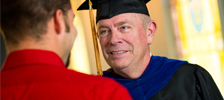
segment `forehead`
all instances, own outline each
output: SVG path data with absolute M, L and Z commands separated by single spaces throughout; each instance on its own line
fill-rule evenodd
M 140 21 L 140 19 L 137 13 L 122 13 L 124 14 L 120 14 L 108 19 L 103 19 L 98 21 L 97 25 L 112 24 L 116 24 L 122 22 L 132 23 L 136 23 Z

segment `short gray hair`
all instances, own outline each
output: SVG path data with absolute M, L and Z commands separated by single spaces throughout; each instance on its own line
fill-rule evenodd
M 144 28 L 146 28 L 147 24 L 151 21 L 151 17 L 147 15 L 143 14 L 138 14 L 139 17 L 142 22 L 143 29 Z

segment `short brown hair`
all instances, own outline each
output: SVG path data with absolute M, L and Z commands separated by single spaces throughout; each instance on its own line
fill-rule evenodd
M 70 0 L 1 0 L 1 31 L 4 34 L 6 41 L 14 44 L 18 44 L 20 40 L 24 38 L 26 36 L 30 36 L 36 39 L 40 39 L 42 35 L 46 33 L 47 27 L 47 23 L 53 15 L 54 17 L 55 11 L 60 8 L 65 16 L 67 12 L 70 8 L 71 10 L 71 5 Z

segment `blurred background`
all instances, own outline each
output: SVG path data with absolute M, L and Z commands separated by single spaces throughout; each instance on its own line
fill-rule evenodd
M 175 59 L 186 60 L 191 63 L 195 63 L 200 65 L 206 69 L 210 73 L 224 96 L 224 31 L 224 0 L 151 0 L 147 5 L 151 18 L 156 21 L 158 27 L 154 38 L 153 43 L 150 47 L 151 53 L 158 56 L 165 56 L 169 58 Z M 77 11 L 76 9 L 86 0 L 71 0 L 72 5 L 75 15 L 74 24 L 77 29 L 78 33 L 77 37 L 74 44 L 71 54 L 69 69 L 75 70 L 83 73 L 90 74 L 97 74 L 95 56 L 92 39 L 92 35 L 89 16 L 89 11 L 85 10 Z M 4 42 L 1 35 L 1 49 L 0 60 L 2 65 L 6 56 L 6 51 L 4 46 Z M 105 70 L 109 68 L 108 64 L 107 64 L 104 59 L 99 46 L 102 69 Z M 96 12 L 94 9 L 94 14 Z

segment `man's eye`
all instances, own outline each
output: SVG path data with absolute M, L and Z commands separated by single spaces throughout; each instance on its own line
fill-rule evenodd
M 103 33 L 101 34 L 108 32 L 105 30 L 100 32 Z
M 120 28 L 120 32 L 124 33 L 128 33 L 131 29 L 131 27 L 127 26 L 123 26 Z
M 108 31 L 106 30 L 102 30 L 104 31 L 100 31 L 100 35 L 102 35 L 108 33 Z
M 108 30 L 104 30 L 100 31 L 100 35 L 99 33 L 100 37 L 104 37 L 108 36 L 109 33 Z
M 125 26 L 120 28 L 124 29 L 127 29 L 129 27 Z

